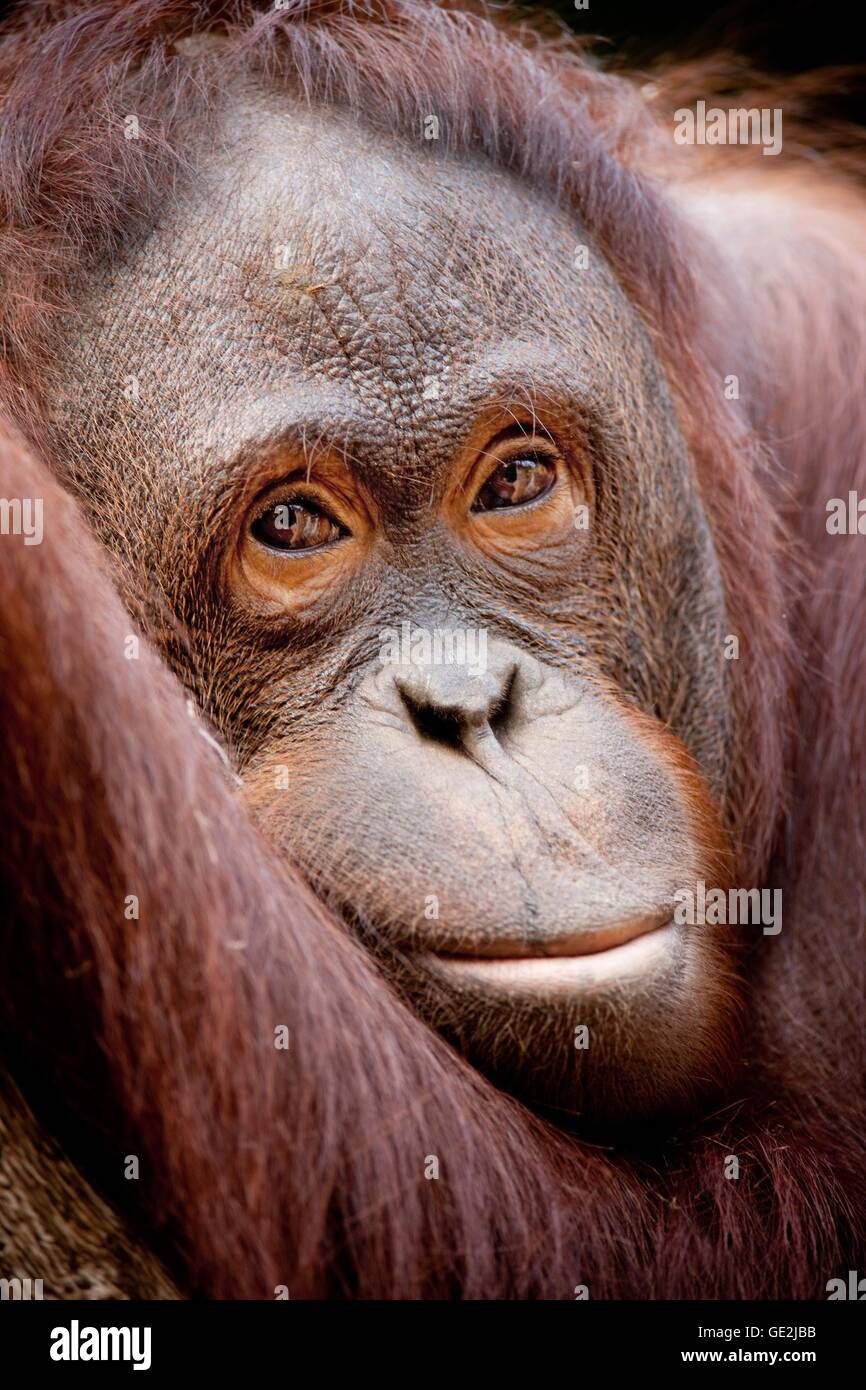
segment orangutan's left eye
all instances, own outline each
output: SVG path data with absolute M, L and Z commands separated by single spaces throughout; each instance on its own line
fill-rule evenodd
M 516 507 L 535 500 L 549 492 L 556 481 L 556 468 L 552 460 L 540 454 L 530 453 L 505 460 L 491 473 L 481 488 L 472 509 L 477 512 Z

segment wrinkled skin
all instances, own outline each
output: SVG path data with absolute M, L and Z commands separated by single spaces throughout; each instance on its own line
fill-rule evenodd
M 710 533 L 661 373 L 639 319 L 596 250 L 577 268 L 578 227 L 509 175 L 440 158 L 433 142 L 410 145 L 366 131 L 339 115 L 254 91 L 233 103 L 195 183 L 145 242 L 80 288 L 81 324 L 57 373 L 57 456 L 87 501 L 102 540 L 120 557 L 128 601 L 151 617 L 167 652 L 230 749 L 261 823 L 365 937 L 418 1009 L 496 1079 L 536 1102 L 605 1116 L 683 1106 L 721 1067 L 732 1010 L 731 971 L 718 929 L 669 926 L 676 890 L 723 879 L 728 722 L 722 653 L 725 605 Z M 488 664 L 480 675 L 460 665 L 382 663 L 383 634 L 406 621 L 419 628 L 484 631 Z M 313 551 L 269 551 L 250 532 L 264 498 L 289 504 L 300 495 L 337 522 L 337 538 Z M 500 449 L 519 459 L 532 442 L 556 477 L 549 491 L 521 507 L 473 511 Z M 574 1048 L 575 1025 L 589 1025 L 589 1050 Z M 188 646 L 178 641 L 170 612 L 187 628 Z

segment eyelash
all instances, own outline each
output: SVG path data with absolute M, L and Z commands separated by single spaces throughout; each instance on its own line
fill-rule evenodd
M 292 491 L 286 494 L 278 493 L 271 496 L 264 505 L 260 506 L 254 514 L 250 523 L 250 528 L 270 512 L 279 507 L 287 507 L 298 506 L 320 515 L 340 530 L 343 535 L 349 534 L 348 528 L 331 510 L 326 507 L 318 497 L 296 491 Z
M 519 461 L 530 461 L 536 463 L 546 463 L 555 468 L 557 464 L 559 456 L 552 448 L 548 450 L 535 444 L 532 448 L 523 449 L 517 448 L 514 452 L 501 457 L 487 476 L 486 481 L 500 467 Z

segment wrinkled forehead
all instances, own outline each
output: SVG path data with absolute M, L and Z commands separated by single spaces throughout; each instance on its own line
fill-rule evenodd
M 615 400 L 626 363 L 631 381 L 654 371 L 638 321 L 601 256 L 585 245 L 577 222 L 529 186 L 481 161 L 442 158 L 426 126 L 414 142 L 375 132 L 344 112 L 305 106 L 261 89 L 231 101 L 205 151 L 190 154 L 198 174 L 145 241 L 86 283 L 66 369 L 66 391 L 102 432 L 134 402 L 146 404 L 138 445 L 158 432 L 190 469 L 203 472 L 252 437 L 277 437 L 291 424 L 313 438 L 331 437 L 357 454 L 367 448 L 397 448 L 423 424 L 431 441 L 470 426 L 478 412 L 495 403 L 530 405 L 538 396 Z

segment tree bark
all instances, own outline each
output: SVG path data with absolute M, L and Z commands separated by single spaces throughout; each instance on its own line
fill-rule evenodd
M 0 1278 L 43 1280 L 43 1298 L 57 1300 L 176 1299 L 182 1296 L 156 1257 L 102 1198 L 92 1189 L 38 1123 L 17 1087 L 0 1067 Z

